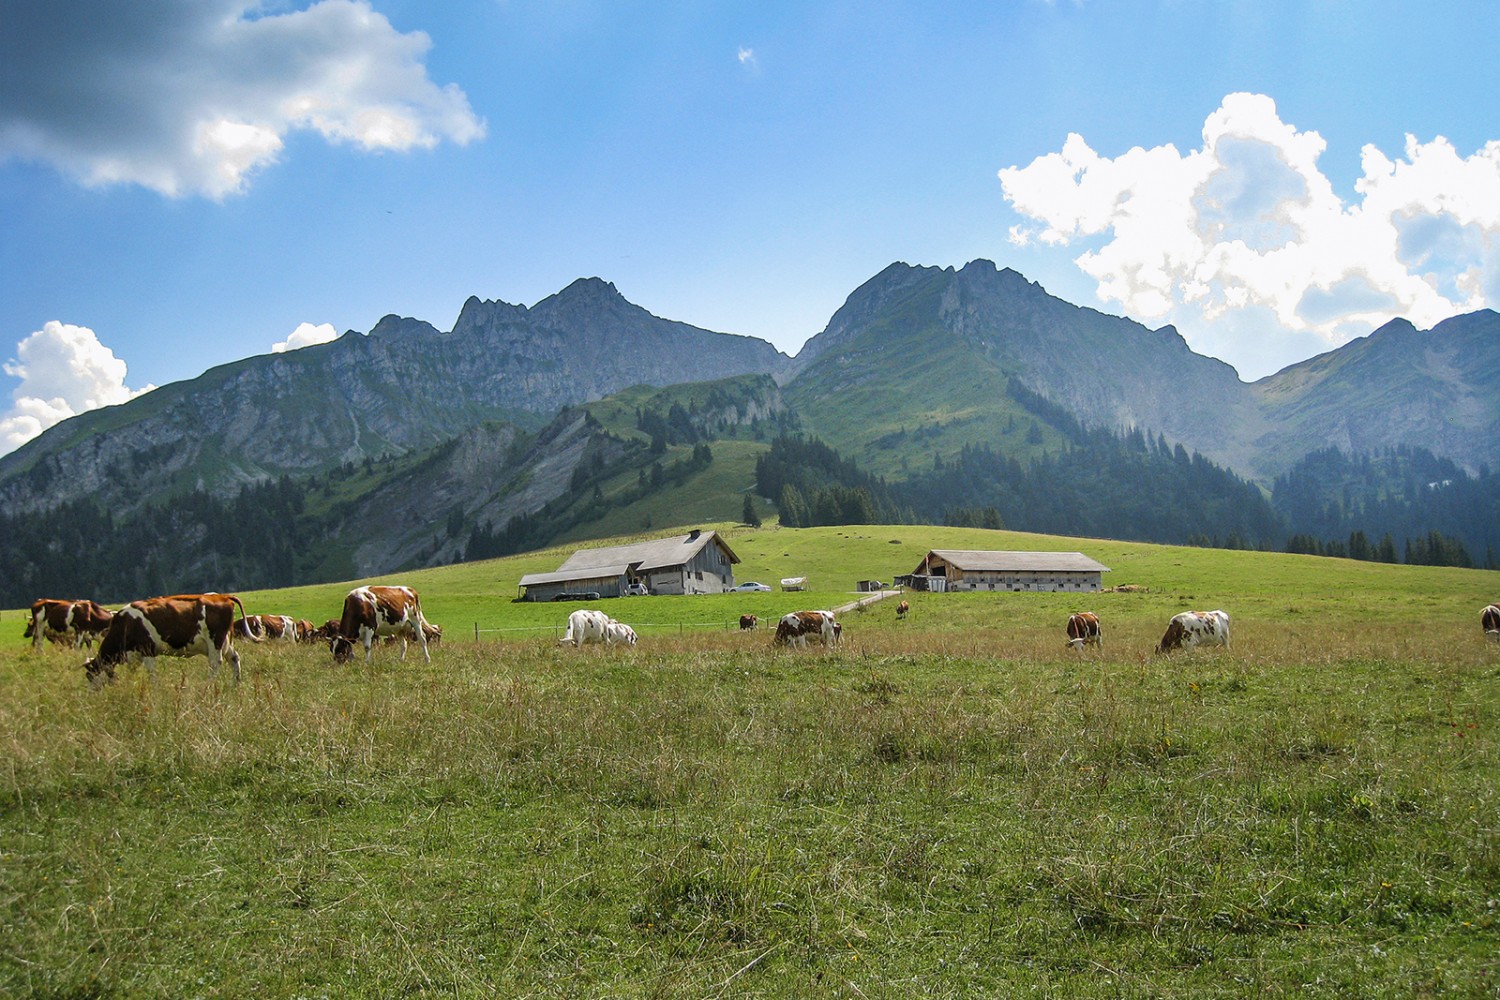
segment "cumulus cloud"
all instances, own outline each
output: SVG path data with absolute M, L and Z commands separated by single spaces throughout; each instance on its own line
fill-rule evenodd
M 125 385 L 127 366 L 87 328 L 52 321 L 17 344 L 17 357 L 0 366 L 6 375 L 22 380 L 12 393 L 13 407 L 0 418 L 0 454 L 8 453 L 64 419 L 95 408 L 122 403 L 153 389 L 154 385 L 133 391 Z
M 333 326 L 327 323 L 315 325 L 303 321 L 286 340 L 272 345 L 271 353 L 281 353 L 335 340 L 337 335 Z
M 1457 313 L 1500 304 L 1500 140 L 1464 157 L 1442 136 L 1425 143 L 1408 135 L 1403 156 L 1394 160 L 1371 144 L 1362 149 L 1362 171 L 1352 202 L 1341 197 L 1317 164 L 1327 145 L 1320 135 L 1281 121 L 1271 97 L 1239 92 L 1228 96 L 1204 124 L 1202 147 L 1182 153 L 1172 145 L 1132 149 L 1114 158 L 1101 156 L 1078 134 L 1069 134 L 1061 150 L 998 172 L 1004 196 L 1028 222 L 1011 228 L 1010 240 L 1016 246 L 1086 246 L 1074 262 L 1097 283 L 1097 295 L 1143 321 L 1173 321 L 1196 348 L 1217 341 L 1218 354 L 1253 376 L 1306 357 L 1306 344 L 1332 348 L 1399 314 L 1426 328 Z
M 289 133 L 300 128 L 366 151 L 430 148 L 446 139 L 463 145 L 484 135 L 485 127 L 459 88 L 430 81 L 423 61 L 432 43 L 424 32 L 400 33 L 365 0 L 324 0 L 302 10 L 266 14 L 255 0 L 144 0 L 102 4 L 87 0 L 52 0 L 8 7 L 0 40 L 0 156 L 49 162 L 87 185 L 138 184 L 172 197 L 196 194 L 218 199 L 243 191 L 252 173 L 278 161 Z

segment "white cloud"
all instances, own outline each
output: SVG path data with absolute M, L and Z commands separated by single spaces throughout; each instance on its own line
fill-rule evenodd
M 1426 328 L 1454 314 L 1500 304 L 1500 140 L 1464 157 L 1442 136 L 1424 143 L 1408 135 L 1403 159 L 1392 160 L 1373 146 L 1364 146 L 1356 200 L 1346 204 L 1317 165 L 1327 145 L 1316 131 L 1301 131 L 1280 120 L 1273 100 L 1261 94 L 1231 93 L 1203 125 L 1203 147 L 1182 154 L 1174 146 L 1136 147 L 1113 159 L 1098 155 L 1079 134 L 1069 135 L 1061 150 L 998 172 L 1004 196 L 1020 214 L 1037 224 L 1013 227 L 1009 238 L 1015 246 L 1084 244 L 1074 263 L 1097 282 L 1098 296 L 1141 320 L 1174 322 L 1196 348 L 1217 340 L 1221 356 L 1254 378 L 1306 356 L 1291 345 L 1317 344 L 1327 350 L 1399 314 Z
M 281 353 L 335 340 L 337 335 L 333 326 L 327 323 L 315 325 L 303 321 L 284 342 L 274 343 L 271 349 L 271 353 Z
M 759 66 L 757 58 L 753 49 L 742 46 L 738 48 L 737 57 L 739 63 L 751 70 L 757 70 Z
M 485 127 L 456 85 L 438 86 L 428 78 L 424 61 L 432 42 L 424 32 L 400 33 L 365 0 L 322 0 L 303 10 L 266 14 L 255 0 L 158 0 L 113 4 L 76 0 L 52 0 L 7 11 L 6 30 L 0 34 L 0 156 L 48 161 L 87 185 L 138 184 L 172 197 L 197 194 L 217 199 L 243 191 L 253 172 L 278 161 L 289 133 L 302 128 L 367 151 L 429 148 L 446 139 L 463 145 L 484 135 Z
M 122 403 L 153 389 L 154 385 L 133 391 L 125 385 L 127 366 L 99 341 L 93 330 L 52 320 L 17 344 L 17 357 L 1 366 L 5 374 L 22 381 L 12 392 L 13 407 L 0 418 L 0 454 L 8 453 L 62 420 L 98 407 Z

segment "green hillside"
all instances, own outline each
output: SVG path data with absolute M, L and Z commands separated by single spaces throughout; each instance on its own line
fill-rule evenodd
M 993 362 L 935 320 L 941 287 L 931 285 L 870 325 L 856 339 L 816 361 L 785 388 L 786 397 L 807 430 L 858 463 L 865 471 L 891 479 L 911 478 L 931 468 L 934 454 L 948 459 L 966 445 L 984 445 L 1022 460 L 1062 446 L 1062 437 L 1008 395 L 1008 376 Z
M 1104 587 L 1130 590 L 1095 594 L 908 594 L 923 613 L 923 629 L 944 632 L 980 629 L 1018 634 L 1041 630 L 1052 640 L 1071 610 L 1099 610 L 1112 631 L 1126 630 L 1141 644 L 1155 641 L 1170 614 L 1189 608 L 1229 610 L 1241 635 L 1285 628 L 1312 636 L 1331 624 L 1400 632 L 1437 620 L 1465 628 L 1482 606 L 1500 596 L 1500 572 L 1396 565 L 1298 555 L 1169 546 L 977 529 L 905 525 L 785 529 L 770 523 L 758 530 L 724 520 L 638 531 L 616 538 L 578 542 L 511 557 L 412 571 L 378 578 L 240 594 L 249 612 L 284 614 L 320 622 L 338 615 L 345 592 L 361 583 L 406 583 L 419 589 L 428 618 L 449 628 L 449 635 L 472 635 L 473 629 L 531 629 L 558 624 L 574 606 L 515 602 L 522 574 L 555 570 L 574 549 L 670 535 L 698 526 L 718 530 L 741 559 L 735 579 L 765 582 L 776 588 L 775 593 L 623 598 L 600 603 L 615 618 L 649 625 L 719 627 L 745 613 L 771 616 L 802 608 L 839 606 L 856 600 L 855 582 L 911 572 L 930 548 L 1080 551 L 1110 567 Z M 850 630 L 883 632 L 898 626 L 886 614 L 854 615 Z M 795 575 L 809 578 L 806 593 L 781 593 L 777 581 Z M 525 639 L 528 632 L 494 632 L 490 639 Z M 19 643 L 20 626 L 0 636 L 7 644 Z M 3 619 L 19 622 L 23 614 L 12 610 Z

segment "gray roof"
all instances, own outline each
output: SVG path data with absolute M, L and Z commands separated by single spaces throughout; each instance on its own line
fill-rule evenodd
M 576 573 L 580 571 L 613 566 L 634 566 L 638 572 L 682 565 L 689 561 L 708 544 L 715 541 L 726 553 L 731 563 L 739 563 L 739 559 L 712 530 L 625 545 L 578 550 L 563 563 L 558 572 Z
M 689 534 L 625 545 L 577 550 L 555 572 L 527 574 L 520 579 L 519 586 L 527 586 L 619 578 L 631 571 L 641 572 L 683 565 L 689 561 L 711 542 L 715 542 L 723 549 L 732 564 L 741 560 L 714 531 L 697 531 Z
M 538 573 L 526 574 L 519 581 L 520 587 L 589 580 L 607 580 L 623 577 L 629 567 L 625 563 L 620 565 L 591 568 L 585 571 Z
M 964 571 L 1107 572 L 1109 568 L 1078 552 L 1032 551 L 935 550 L 931 550 L 924 564 L 934 555 Z

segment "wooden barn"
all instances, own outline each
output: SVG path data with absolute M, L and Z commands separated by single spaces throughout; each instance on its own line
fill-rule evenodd
M 919 590 L 944 591 L 999 591 L 1098 592 L 1102 586 L 1102 574 L 1110 569 L 1079 552 L 1021 551 L 931 550 L 912 574 L 897 581 Z
M 549 601 L 572 595 L 614 597 L 643 592 L 668 595 L 720 593 L 734 587 L 733 566 L 741 560 L 715 531 L 694 530 L 685 535 L 626 545 L 578 550 L 554 572 L 527 574 L 519 582 L 522 600 Z

